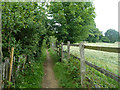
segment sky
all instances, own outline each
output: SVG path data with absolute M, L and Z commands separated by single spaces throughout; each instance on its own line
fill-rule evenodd
M 109 29 L 116 29 L 114 30 L 118 31 L 118 3 L 120 0 L 93 0 L 94 6 L 95 6 L 96 18 L 95 17 L 96 26 L 99 30 L 103 32 L 103 34 Z

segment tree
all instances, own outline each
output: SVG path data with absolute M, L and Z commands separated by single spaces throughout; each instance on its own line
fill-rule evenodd
M 100 40 L 100 36 L 103 34 L 98 30 L 100 29 L 96 28 L 96 24 L 95 26 L 90 28 L 89 30 L 89 34 L 87 35 L 89 35 L 87 39 L 85 40 L 89 42 L 94 42 L 94 43 L 99 41 Z
M 102 42 L 109 43 L 110 41 L 107 37 L 103 36 L 102 36 L 100 40 Z
M 50 20 L 50 25 L 48 26 L 51 26 L 51 31 L 55 33 L 54 34 L 57 38 L 60 41 L 67 42 L 68 40 L 72 43 L 84 40 L 88 37 L 88 35 L 89 29 L 92 25 L 93 27 L 95 15 L 94 9 L 95 9 L 92 3 L 90 2 L 58 2 L 56 3 L 50 3 L 51 5 L 50 4 L 49 14 L 53 15 L 51 16 L 54 18 Z
M 11 47 L 15 47 L 15 56 L 17 56 L 24 53 L 25 54 L 30 56 L 34 56 L 40 49 L 41 43 L 42 45 L 42 41 L 44 38 L 46 33 L 45 22 L 46 18 L 47 20 L 46 11 L 43 7 L 44 6 L 44 2 L 40 7 L 36 2 L 4 2 L 6 3 L 2 3 L 3 8 L 2 19 L 2 35 L 3 41 L 2 39 L 3 45 L 3 55 L 6 56 L 4 57 L 9 56 L 10 50 Z
M 118 41 L 119 34 L 116 30 L 112 29 L 108 29 L 105 33 L 105 37 L 107 37 L 110 41 L 112 43 L 116 42 L 117 41 Z

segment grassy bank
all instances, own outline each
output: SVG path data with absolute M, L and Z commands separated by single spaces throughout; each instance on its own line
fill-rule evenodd
M 59 62 L 60 57 L 59 57 L 55 51 L 51 49 L 49 49 L 50 54 L 52 58 L 54 61 L 54 70 L 56 78 L 59 82 L 59 86 L 63 88 L 80 88 L 81 87 L 80 82 L 80 78 L 79 74 L 80 74 L 78 67 L 79 67 L 79 61 L 77 60 L 74 62 L 72 57 L 68 63 L 66 59 L 64 59 L 64 64 L 63 62 Z
M 110 71 L 116 74 L 118 74 L 118 54 L 116 53 L 112 53 L 100 51 L 85 49 L 85 59 L 90 62 L 100 67 Z M 101 87 L 110 88 L 117 88 L 119 86 L 117 81 L 114 80 L 108 77 L 103 74 L 102 74 L 96 70 L 88 66 L 86 66 L 87 68 L 86 76 L 88 76 L 93 82 Z M 71 46 L 70 49 L 70 53 L 78 57 L 80 57 L 79 47 L 75 47 Z M 96 43 L 96 46 L 101 46 L 99 45 L 106 47 L 113 47 L 113 46 L 117 47 L 117 44 L 116 43 L 112 44 L 102 43 Z M 88 45 L 95 46 L 95 43 L 89 43 L 85 44 Z M 67 48 L 68 47 L 64 46 L 64 50 L 67 50 Z

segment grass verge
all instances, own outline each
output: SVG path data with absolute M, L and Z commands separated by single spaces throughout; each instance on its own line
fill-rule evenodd
M 79 65 L 78 61 L 76 61 L 74 62 L 72 58 L 71 58 L 69 62 L 66 61 L 68 60 L 64 60 L 64 64 L 63 62 L 59 62 L 59 60 L 60 58 L 54 50 L 50 48 L 49 50 L 52 60 L 53 58 L 54 64 L 54 70 L 56 78 L 59 82 L 59 86 L 63 88 L 80 88 L 81 86 L 79 82 L 80 82 L 80 76 L 78 75 L 79 73 L 79 69 L 76 67 L 79 67 Z M 75 66 L 72 65 L 75 64 Z

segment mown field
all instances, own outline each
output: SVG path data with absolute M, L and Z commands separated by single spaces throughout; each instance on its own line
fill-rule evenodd
M 85 50 L 85 59 L 90 62 L 100 67 L 110 71 L 111 72 L 116 73 L 114 74 L 118 74 L 120 75 L 118 68 L 119 67 L 120 67 L 118 64 L 118 55 L 119 57 L 118 53 L 107 52 L 94 50 L 86 49 Z M 106 85 L 108 84 L 107 88 L 108 87 L 116 87 L 117 82 L 109 78 L 104 75 L 101 74 L 97 71 L 88 66 L 87 65 L 87 70 L 88 76 L 92 78 L 98 76 L 100 77 L 94 78 L 96 81 L 101 81 L 98 83 L 103 83 L 101 84 Z M 93 46 L 97 46 L 112 47 L 117 47 L 119 46 L 117 42 L 115 43 L 83 43 L 86 45 Z M 78 57 L 80 57 L 79 47 L 70 46 L 70 53 Z M 64 50 L 67 50 L 67 46 L 64 46 Z M 106 87 L 105 85 L 104 87 Z
M 90 62 L 92 62 L 92 63 L 97 65 L 112 72 L 116 74 L 118 74 L 118 53 L 107 52 L 94 50 L 86 49 L 85 50 L 85 59 Z M 93 46 L 97 46 L 112 47 L 118 47 L 118 43 L 85 43 L 85 45 Z M 70 46 L 70 53 L 76 56 L 80 57 L 79 47 Z M 64 46 L 64 50 L 68 49 L 66 48 L 68 47 Z

